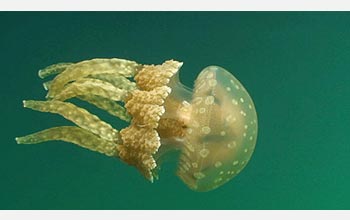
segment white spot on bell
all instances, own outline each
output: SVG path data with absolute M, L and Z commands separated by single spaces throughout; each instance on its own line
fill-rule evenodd
M 238 105 L 238 103 L 236 99 L 232 99 L 232 104 L 237 105 Z
M 233 141 L 232 143 L 233 147 L 236 147 L 237 145 L 236 141 Z
M 206 77 L 208 79 L 209 79 L 213 78 L 214 74 L 213 72 L 209 72 Z
M 205 177 L 205 176 L 206 175 L 201 172 L 196 172 L 192 175 L 197 179 L 201 179 Z
M 205 100 L 205 104 L 208 105 L 212 105 L 214 102 L 214 97 L 212 96 L 207 96 Z
M 222 181 L 222 178 L 220 177 L 216 179 L 215 178 L 214 183 L 218 183 Z
M 214 79 L 210 79 L 208 82 L 209 86 L 211 87 L 215 87 L 217 85 L 217 81 Z
M 228 122 L 230 122 L 233 116 L 231 114 L 227 116 L 225 120 Z
M 203 128 L 201 129 L 204 134 L 209 134 L 211 131 L 210 127 L 206 126 L 203 126 L 205 127 L 201 127 Z
M 192 127 L 197 128 L 199 127 L 199 123 L 197 121 L 193 120 L 192 123 Z
M 202 158 L 206 158 L 209 154 L 210 153 L 209 150 L 204 148 L 205 149 L 200 150 L 200 152 L 199 153 Z
M 219 161 L 217 161 L 214 166 L 217 168 L 223 165 L 222 164 L 220 161 Z
M 240 112 L 241 115 L 246 116 L 246 114 L 242 109 Z
M 192 128 L 188 128 L 187 131 L 188 134 L 191 134 L 193 132 Z

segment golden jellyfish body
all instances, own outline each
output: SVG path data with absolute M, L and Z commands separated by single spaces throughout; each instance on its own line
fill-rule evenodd
M 52 140 L 63 140 L 106 155 L 116 157 L 130 165 L 135 166 L 148 180 L 153 181 L 160 164 L 161 158 L 169 152 L 179 151 L 177 174 L 188 187 L 196 191 L 208 191 L 216 188 L 227 182 L 239 173 L 247 164 L 251 157 L 255 147 L 257 136 L 257 116 L 253 102 L 246 90 L 236 78 L 223 68 L 216 66 L 210 66 L 204 69 L 198 76 L 195 82 L 193 91 L 179 82 L 179 71 L 183 63 L 173 60 L 169 60 L 160 65 L 145 65 L 127 60 L 113 58 L 111 59 L 95 59 L 74 63 L 61 63 L 53 65 L 39 71 L 39 77 L 44 78 L 51 75 L 56 75 L 52 80 L 44 83 L 44 87 L 48 90 L 47 101 L 24 101 L 24 106 L 38 111 L 56 113 L 73 122 L 77 126 L 64 126 L 51 128 L 16 139 L 19 144 L 32 144 Z M 72 98 L 81 99 L 131 124 L 119 131 L 90 112 L 67 101 Z

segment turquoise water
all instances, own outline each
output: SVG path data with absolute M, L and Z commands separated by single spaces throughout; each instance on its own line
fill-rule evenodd
M 350 135 L 350 101 L 350 14 L 337 12 L 135 12 L 8 12 L 0 12 L 0 21 L 2 32 L 0 36 L 2 86 L 0 90 L 1 112 L 2 117 L 0 167 L 0 209 L 350 209 Z M 45 92 L 37 75 L 39 69 L 57 62 L 75 62 L 96 57 L 118 57 L 145 63 L 158 64 L 167 59 L 174 59 L 185 62 L 180 77 L 184 84 L 190 87 L 200 70 L 209 65 L 219 65 L 232 72 L 248 90 L 255 103 L 259 119 L 259 135 L 255 153 L 246 168 L 233 180 L 216 190 L 204 193 L 192 192 L 174 174 L 176 167 L 175 163 L 166 163 L 160 172 L 160 179 L 151 185 L 134 169 L 117 160 L 62 142 L 48 142 L 36 145 L 17 145 L 13 138 L 58 125 L 67 125 L 67 121 L 56 115 L 31 111 L 22 107 L 22 99 L 44 99 Z M 104 114 L 100 117 L 117 127 L 126 126 L 112 117 Z

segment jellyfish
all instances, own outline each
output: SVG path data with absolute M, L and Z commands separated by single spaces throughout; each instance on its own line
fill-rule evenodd
M 185 86 L 179 81 L 179 71 L 184 63 L 173 60 L 168 60 L 159 65 L 147 65 L 124 59 L 112 58 L 106 59 L 99 58 L 75 63 L 60 63 L 49 66 L 39 71 L 39 77 L 44 78 L 52 76 L 53 79 L 43 83 L 44 87 L 48 92 L 44 101 L 34 100 L 23 100 L 24 107 L 38 111 L 59 114 L 76 125 L 54 127 L 21 137 L 16 138 L 17 144 L 32 144 L 54 140 L 59 140 L 72 143 L 77 145 L 118 159 L 136 168 L 147 179 L 152 182 L 158 177 L 158 171 L 164 157 L 171 152 L 178 152 L 176 174 L 191 190 L 203 192 L 213 190 L 224 184 L 241 172 L 252 156 L 257 141 L 257 116 L 254 104 L 248 92 L 236 78 L 226 70 L 218 66 L 210 66 L 203 69 L 195 81 L 193 90 Z M 119 131 L 93 113 L 68 101 L 73 99 L 79 99 L 105 111 L 121 120 L 128 122 L 128 126 L 123 128 Z

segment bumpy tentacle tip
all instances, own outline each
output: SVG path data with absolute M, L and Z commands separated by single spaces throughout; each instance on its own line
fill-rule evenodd
M 34 100 L 23 100 L 22 103 L 23 103 L 23 107 L 26 108 L 31 108 L 35 102 Z
M 38 72 L 38 76 L 42 79 L 44 79 L 43 72 L 43 70 L 39 70 Z
M 25 144 L 26 143 L 26 139 L 23 137 L 16 137 L 15 140 L 17 144 Z M 25 107 L 26 109 L 27 105 L 27 100 L 23 100 L 22 103 L 23 103 L 23 107 Z
M 50 90 L 48 90 L 48 92 L 45 97 L 47 100 L 50 100 L 54 98 L 54 97 L 50 92 Z
M 46 82 L 42 84 L 44 89 L 47 91 L 49 90 L 49 87 L 50 83 L 48 82 Z
M 15 140 L 17 144 L 27 144 L 28 140 L 26 138 L 22 137 L 16 137 Z

